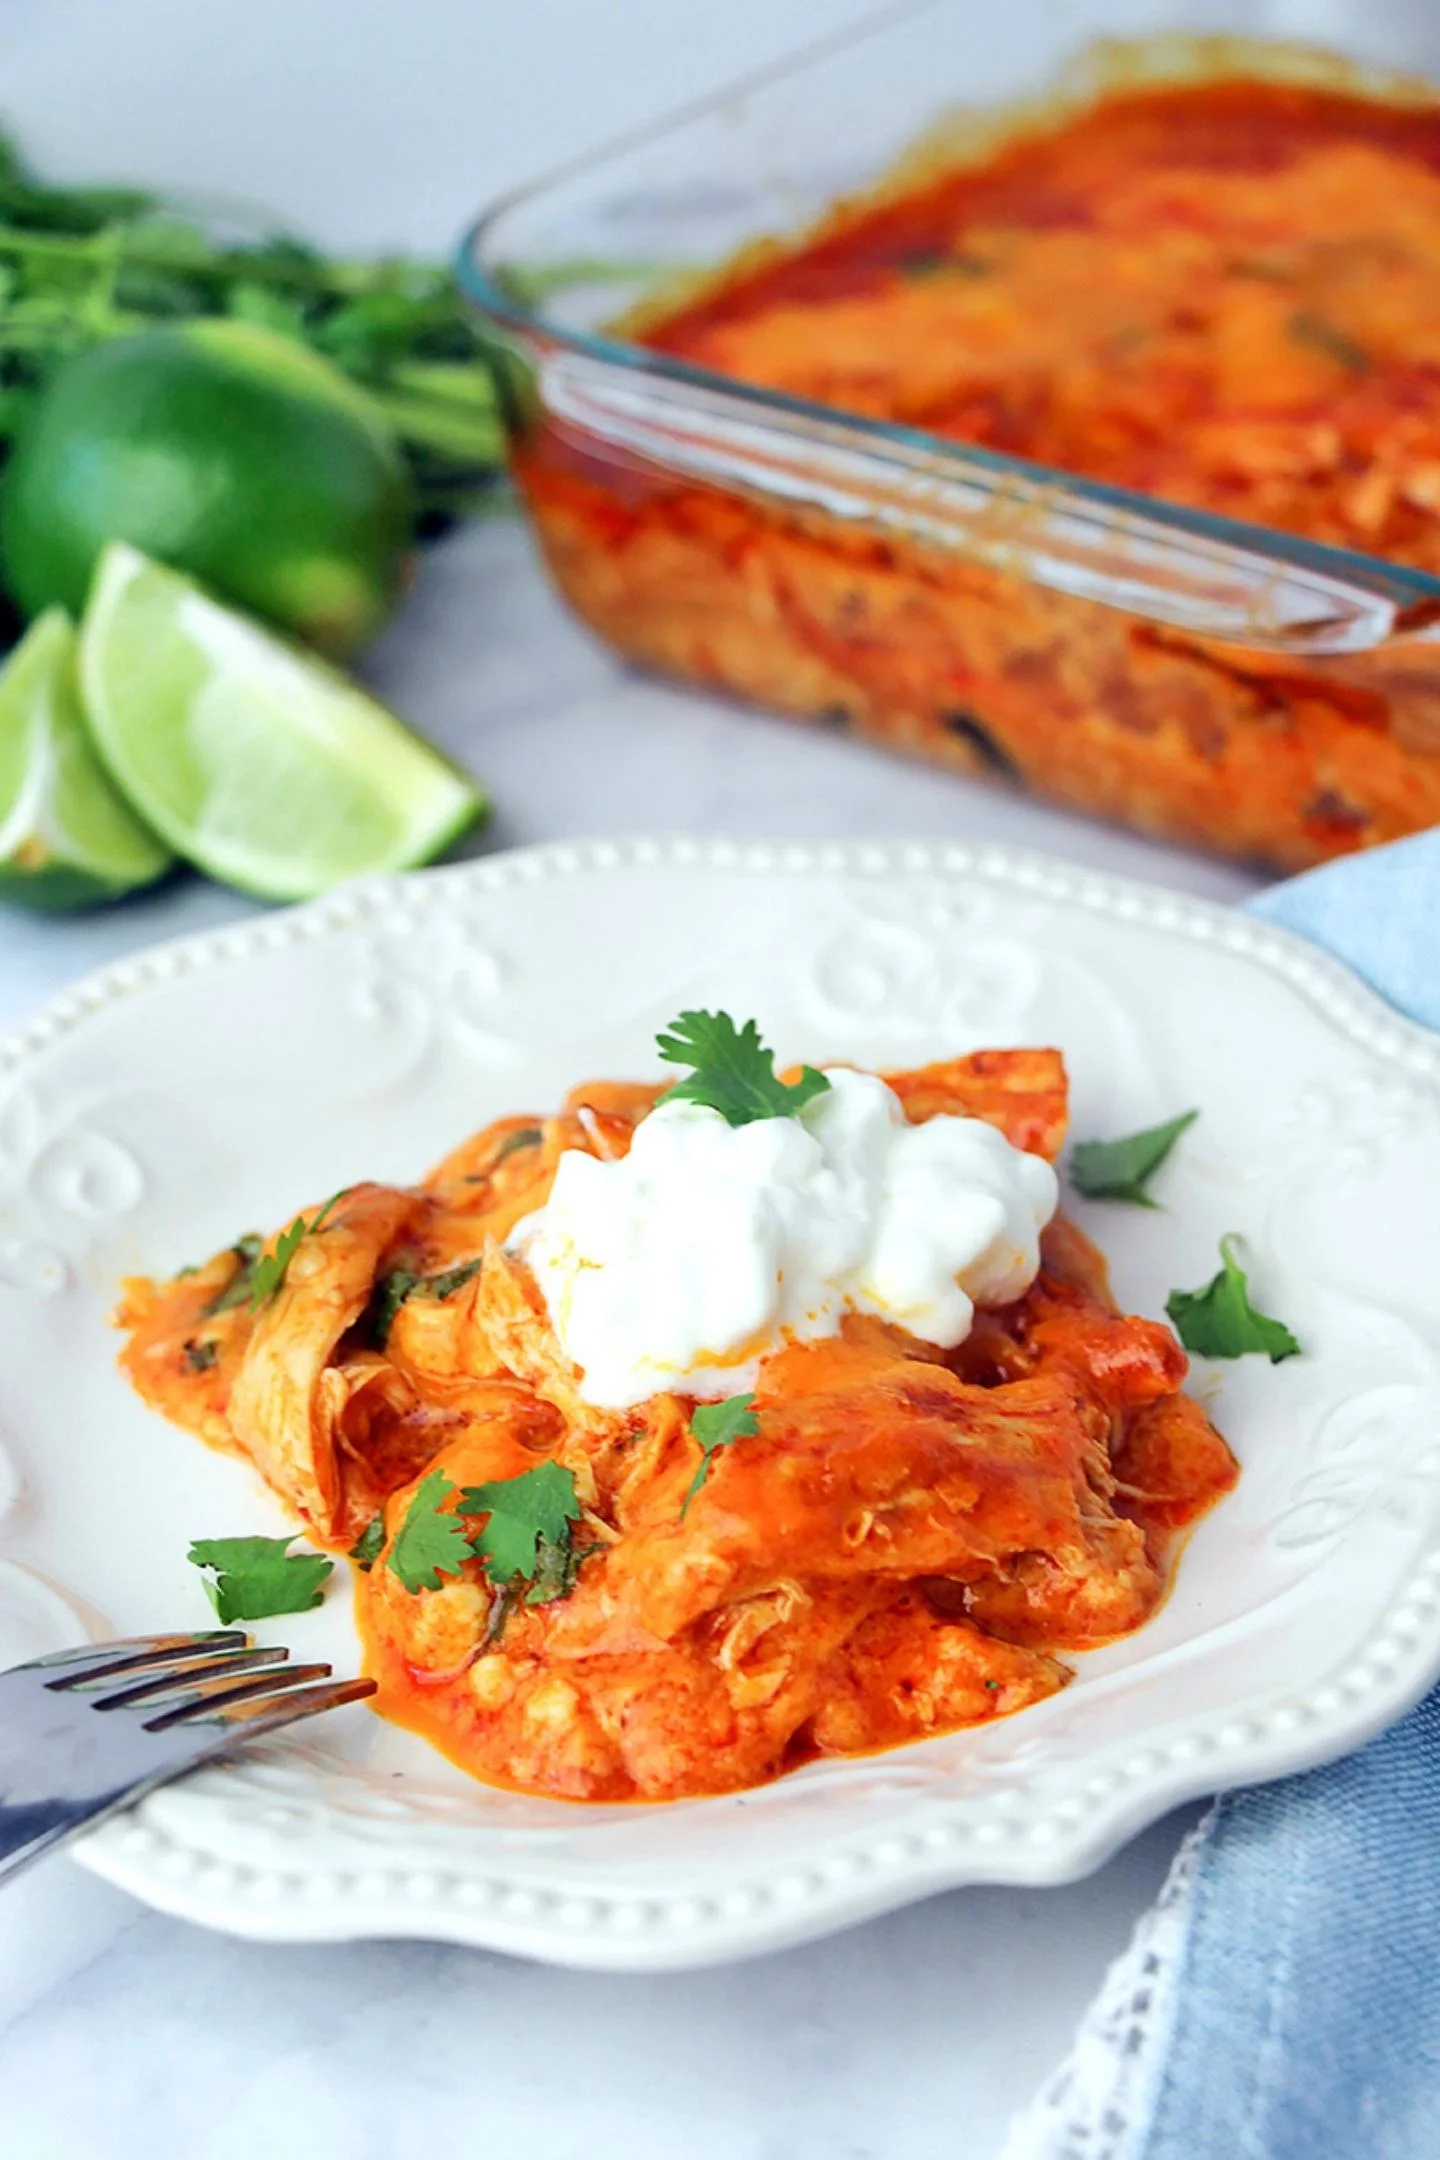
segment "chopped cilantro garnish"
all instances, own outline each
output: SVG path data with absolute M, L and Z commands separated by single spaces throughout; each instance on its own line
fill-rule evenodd
M 254 1536 L 197 1540 L 190 1545 L 188 1560 L 203 1571 L 204 1588 L 222 1625 L 308 1610 L 323 1602 L 323 1586 L 333 1571 L 333 1561 L 321 1554 L 289 1552 L 294 1534 L 276 1538 Z
M 599 1540 L 576 1546 L 571 1529 L 563 1540 L 553 1541 L 542 1535 L 538 1541 L 535 1572 L 525 1593 L 525 1603 L 530 1606 L 538 1606 L 568 1597 L 574 1589 L 581 1564 L 592 1555 L 605 1550 L 605 1545 Z
M 385 1542 L 385 1524 L 383 1512 L 377 1511 L 360 1536 L 348 1550 L 348 1556 L 364 1572 L 369 1572 L 382 1552 Z
M 1199 1110 L 1191 1110 L 1161 1125 L 1116 1140 L 1082 1142 L 1074 1148 L 1070 1168 L 1071 1179 L 1077 1190 L 1088 1197 L 1115 1199 L 1150 1208 L 1157 1207 L 1146 1188 L 1149 1179 L 1164 1162 L 1180 1137 L 1198 1119 Z
M 754 1393 L 741 1394 L 717 1403 L 697 1406 L 692 1416 L 690 1430 L 702 1448 L 702 1458 L 682 1502 L 680 1517 L 683 1521 L 690 1504 L 704 1482 L 716 1452 L 740 1439 L 759 1433 L 759 1423 L 753 1409 Z
M 252 1311 L 257 1311 L 276 1296 L 283 1285 L 291 1262 L 303 1239 L 321 1231 L 335 1206 L 351 1188 L 346 1187 L 334 1194 L 309 1222 L 299 1215 L 281 1234 L 272 1252 L 262 1252 L 254 1263 L 249 1286 L 249 1303 Z
M 203 1317 L 213 1317 L 246 1303 L 250 1297 L 255 1266 L 263 1250 L 263 1238 L 253 1233 L 240 1237 L 231 1249 L 236 1264 L 233 1273 L 222 1288 L 202 1309 Z M 194 1271 L 182 1270 L 182 1274 Z
M 218 1360 L 219 1350 L 218 1343 L 212 1339 L 191 1338 L 183 1344 L 183 1355 L 186 1369 L 194 1374 L 212 1369 Z
M 573 1472 L 550 1460 L 517 1476 L 463 1489 L 458 1506 L 465 1516 L 488 1515 L 487 1522 L 471 1543 L 493 1583 L 500 1585 L 522 1577 L 535 1588 L 554 1580 L 570 1545 L 570 1525 L 582 1515 Z M 552 1588 L 526 1601 L 539 1604 L 569 1588 Z
M 377 1348 L 384 1350 L 400 1307 L 412 1297 L 442 1300 L 452 1295 L 480 1271 L 484 1260 L 480 1257 L 461 1264 L 447 1271 L 427 1277 L 405 1267 L 393 1269 L 379 1280 L 369 1308 L 369 1336 Z
M 491 1165 L 492 1170 L 497 1169 L 515 1153 L 539 1146 L 543 1139 L 543 1131 L 538 1125 L 518 1129 L 505 1137 L 496 1152 Z
M 451 1511 L 456 1489 L 441 1472 L 431 1472 L 421 1483 L 386 1562 L 411 1592 L 439 1588 L 442 1575 L 457 1576 L 467 1559 L 478 1557 L 496 1594 L 485 1639 L 493 1644 L 517 1604 L 541 1605 L 570 1595 L 582 1562 L 597 1546 L 573 1547 L 572 1527 L 582 1514 L 573 1472 L 551 1460 L 519 1475 L 462 1489 Z M 460 1518 L 487 1518 L 474 1537 L 466 1537 Z
M 1301 1352 L 1301 1346 L 1289 1329 L 1281 1322 L 1256 1310 L 1250 1302 L 1247 1275 L 1232 1254 L 1233 1233 L 1220 1240 L 1222 1268 L 1209 1284 L 1196 1291 L 1174 1291 L 1167 1301 L 1166 1311 L 1184 1347 L 1197 1354 L 1217 1358 L 1235 1358 L 1252 1353 L 1266 1354 L 1274 1364 Z
M 400 1308 L 415 1291 L 424 1278 L 411 1269 L 400 1267 L 391 1270 L 378 1281 L 369 1306 L 367 1333 L 369 1339 L 379 1351 L 386 1348 L 393 1325 Z
M 1291 313 L 1287 325 L 1288 334 L 1298 342 L 1318 350 L 1354 374 L 1366 373 L 1371 366 L 1371 358 L 1366 349 L 1340 327 L 1314 311 L 1303 309 Z
M 732 1127 L 770 1118 L 793 1116 L 831 1085 L 825 1075 L 806 1065 L 799 1080 L 788 1084 L 777 1079 L 772 1054 L 762 1043 L 756 1022 L 749 1020 L 739 1029 L 725 1012 L 684 1011 L 657 1040 L 662 1060 L 692 1068 L 691 1076 L 668 1089 L 659 1101 L 687 1101 L 717 1110 Z
M 391 1547 L 386 1564 L 409 1592 L 440 1589 L 442 1578 L 458 1576 L 473 1551 L 458 1516 L 447 1507 L 457 1489 L 441 1471 L 431 1471 L 421 1480 Z
M 461 1264 L 449 1270 L 424 1279 L 416 1285 L 412 1294 L 436 1300 L 444 1300 L 452 1295 L 476 1276 L 483 1266 L 483 1255 Z

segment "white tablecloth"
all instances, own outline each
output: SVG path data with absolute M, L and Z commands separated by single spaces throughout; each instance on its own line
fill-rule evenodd
M 0 2151 L 33 2160 L 379 2160 L 448 2147 L 572 2160 L 994 2160 L 1008 2118 L 1062 2051 L 1072 2024 L 1158 1882 L 1180 1831 L 1172 1820 L 1074 1889 L 952 1894 L 824 1944 L 731 1970 L 649 1980 L 571 1975 L 450 1948 L 400 1944 L 294 1949 L 235 1944 L 144 1912 L 58 1858 L 5 1893 L 0 1908 Z M 79 176 L 131 174 L 268 195 L 337 243 L 439 245 L 478 199 L 572 147 L 693 93 L 862 9 L 838 0 L 732 0 L 724 11 L 657 0 L 414 1 L 381 10 L 319 0 L 10 0 L 0 17 L 0 107 L 49 165 Z M 1251 889 L 1245 875 L 628 675 L 566 619 L 547 591 L 519 526 L 493 522 L 432 551 L 406 612 L 369 664 L 384 695 L 486 778 L 498 809 L 483 846 L 585 834 L 672 830 L 777 836 L 986 834 L 1223 898 Z M 0 915 L 0 1030 L 79 974 L 137 945 L 242 915 L 248 903 L 191 879 L 103 915 L 55 922 Z

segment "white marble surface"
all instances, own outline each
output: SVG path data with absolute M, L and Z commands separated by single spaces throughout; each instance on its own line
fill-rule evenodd
M 399 1944 L 301 1950 L 231 1944 L 142 1911 L 61 1857 L 6 1892 L 0 1910 L 0 2151 L 40 2160 L 381 2159 L 463 2137 L 482 2150 L 590 2160 L 892 2160 L 994 2160 L 1008 2119 L 1061 2052 L 1073 2023 L 1159 1880 L 1182 1826 L 1172 1819 L 1084 1884 L 1060 1892 L 959 1892 L 810 1948 L 731 1970 L 652 1980 L 568 1975 L 455 1949 Z M 262 193 L 340 244 L 441 244 L 478 199 L 552 159 L 864 11 L 850 0 L 729 0 L 725 10 L 660 0 L 409 0 L 405 8 L 296 0 L 8 0 L 0 11 L 0 79 L 6 117 L 52 169 Z M 1247 892 L 1246 876 L 627 675 L 566 619 L 547 591 L 517 525 L 474 528 L 430 556 L 404 616 L 373 656 L 370 674 L 392 701 L 484 776 L 497 802 L 485 847 L 574 834 L 668 830 L 784 835 L 992 835 L 1223 898 Z M 91 920 L 0 919 L 0 1029 L 83 971 L 137 945 L 242 914 L 247 904 L 193 879 Z

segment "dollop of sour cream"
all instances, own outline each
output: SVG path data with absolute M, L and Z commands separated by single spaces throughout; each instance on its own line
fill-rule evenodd
M 894 1091 L 874 1075 L 832 1068 L 829 1087 L 795 1115 L 733 1127 L 715 1110 L 682 1102 L 662 1103 L 638 1126 L 628 1156 L 607 1162 L 575 1150 L 561 1155 L 548 1204 L 518 1225 L 511 1241 L 537 1279 L 561 1347 L 581 1371 L 580 1394 L 596 1406 L 621 1409 L 667 1389 L 714 1401 L 753 1387 L 760 1358 L 785 1342 L 835 1335 L 847 1311 L 874 1314 L 937 1346 L 953 1347 L 969 1334 L 976 1306 L 1009 1303 L 1029 1286 L 1039 1267 L 1038 1236 L 1058 1205 L 1054 1169 L 980 1120 L 944 1114 L 911 1126 Z

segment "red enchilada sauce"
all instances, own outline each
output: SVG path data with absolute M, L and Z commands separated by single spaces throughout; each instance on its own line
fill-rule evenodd
M 1440 571 L 1440 107 L 1407 107 L 1260 81 L 1234 81 L 1113 98 L 1060 130 L 1018 141 L 979 169 L 956 171 L 910 196 L 843 223 L 805 251 L 739 277 L 645 334 L 647 344 L 725 374 L 1174 500 Z

